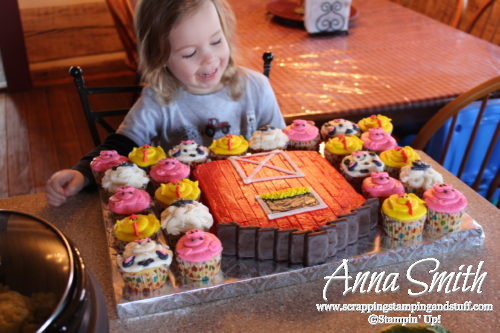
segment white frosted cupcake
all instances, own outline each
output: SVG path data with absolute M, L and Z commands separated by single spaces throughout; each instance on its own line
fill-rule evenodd
M 425 163 L 420 160 L 414 160 L 411 165 L 403 166 L 400 172 L 400 179 L 405 188 L 405 193 L 414 193 L 421 197 L 422 197 L 424 192 L 432 188 L 436 184 L 443 184 L 443 178 L 441 174 L 433 169 L 430 165 Z
M 140 168 L 136 165 L 132 163 L 125 163 L 111 168 L 106 171 L 102 179 L 102 188 L 110 195 L 116 192 L 117 189 L 122 186 L 131 186 L 140 189 L 145 190 L 149 182 L 149 178 L 144 170 Z
M 287 146 L 289 139 L 287 135 L 280 129 L 269 125 L 266 125 L 254 132 L 249 140 L 249 150 L 254 153 L 270 151 L 277 149 L 285 150 Z
M 204 231 L 208 231 L 213 224 L 213 218 L 209 211 L 208 207 L 197 201 L 180 199 L 176 201 L 164 210 L 161 214 L 161 228 L 167 232 L 168 241 L 170 246 L 174 247 L 180 237 L 189 230 L 196 229 Z
M 183 141 L 168 151 L 169 156 L 176 159 L 185 164 L 190 166 L 194 166 L 208 161 L 209 155 L 209 149 L 206 147 L 198 144 L 192 140 L 186 140 L 188 141 Z
M 169 247 L 157 241 L 152 240 L 148 238 L 144 238 L 127 244 L 122 255 L 117 255 L 117 263 L 121 274 L 125 282 L 126 287 L 133 292 L 151 292 L 165 285 L 169 276 L 169 268 L 172 262 L 173 254 Z
M 324 142 L 331 138 L 335 137 L 339 135 L 351 135 L 360 136 L 361 131 L 358 125 L 348 120 L 342 119 L 334 119 L 323 124 L 320 131 L 321 137 Z

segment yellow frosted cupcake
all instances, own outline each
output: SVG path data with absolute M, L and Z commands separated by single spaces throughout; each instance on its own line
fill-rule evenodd
M 409 146 L 403 147 L 396 147 L 396 148 L 384 151 L 380 155 L 380 159 L 384 162 L 386 171 L 388 172 L 390 176 L 394 178 L 399 179 L 399 174 L 402 167 L 409 165 L 411 166 L 413 161 L 419 160 L 420 157 L 413 148 Z
M 231 156 L 236 156 L 245 154 L 247 152 L 249 145 L 248 141 L 242 136 L 229 134 L 213 141 L 209 148 L 211 155 L 211 159 L 218 160 L 225 159 Z
M 198 200 L 200 196 L 201 192 L 199 188 L 198 181 L 193 181 L 187 178 L 175 183 L 169 183 L 161 184 L 159 188 L 155 192 L 155 198 L 159 206 L 163 209 L 167 207 L 177 200 L 181 199 L 190 200 Z
M 160 222 L 154 214 L 142 215 L 144 214 L 133 214 L 123 219 L 117 220 L 114 226 L 114 235 L 117 240 L 116 244 L 118 248 L 125 247 L 126 243 L 145 238 L 155 238 L 157 233 L 160 229 Z
M 363 133 L 367 131 L 371 128 L 381 128 L 386 132 L 390 134 L 392 133 L 393 127 L 392 120 L 389 118 L 385 116 L 379 114 L 377 115 L 372 115 L 368 117 L 361 119 L 358 123 L 358 125 Z
M 164 151 L 160 146 L 156 147 L 148 145 L 144 145 L 140 147 L 136 147 L 129 153 L 128 157 L 131 162 L 137 165 L 142 168 L 147 168 L 158 163 L 158 161 L 167 157 Z
M 352 135 L 339 135 L 326 141 L 324 153 L 326 159 L 336 168 L 340 171 L 340 164 L 343 158 L 349 155 L 354 152 L 362 149 L 363 143 L 359 137 Z
M 425 221 L 427 216 L 427 209 L 423 200 L 418 197 L 415 194 L 412 193 L 408 194 L 394 194 L 388 197 L 382 204 L 383 227 L 386 235 L 392 238 L 405 241 L 412 240 L 421 240 Z

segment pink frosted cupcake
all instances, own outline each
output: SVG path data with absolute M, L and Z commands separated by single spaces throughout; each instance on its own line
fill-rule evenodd
M 361 139 L 363 142 L 363 147 L 368 150 L 378 153 L 387 150 L 392 149 L 397 147 L 397 143 L 395 139 L 390 134 L 386 132 L 381 128 L 371 128 L 366 132 L 361 135 Z
M 364 179 L 361 187 L 363 195 L 367 198 L 378 198 L 380 202 L 380 206 L 382 206 L 383 200 L 391 195 L 396 194 L 404 194 L 404 187 L 399 180 L 396 179 L 389 176 L 387 172 L 373 172 L 370 176 Z
M 116 192 L 110 197 L 108 203 L 109 209 L 113 215 L 114 220 L 122 219 L 132 214 L 146 214 L 152 213 L 151 206 L 151 197 L 146 191 L 129 186 L 123 186 L 118 188 Z
M 91 161 L 90 166 L 91 169 L 97 184 L 101 184 L 102 177 L 104 176 L 105 171 L 113 167 L 121 164 L 125 162 L 128 162 L 128 158 L 124 156 L 119 155 L 116 150 L 104 150 L 100 152 L 99 156 L 97 156 Z
M 315 123 L 311 121 L 301 120 L 294 120 L 291 125 L 287 126 L 283 131 L 289 138 L 288 147 L 289 150 L 318 150 L 318 146 L 320 141 L 319 129 L 313 124 Z
M 356 151 L 345 157 L 343 159 L 340 165 L 340 170 L 346 180 L 359 192 L 361 192 L 361 185 L 364 179 L 369 176 L 373 172 L 380 172 L 384 170 L 384 165 L 376 153 L 365 151 Z
M 339 135 L 352 135 L 359 136 L 361 132 L 358 125 L 348 120 L 342 119 L 334 119 L 323 124 L 320 131 L 321 139 L 326 142 L 329 139 Z
M 462 217 L 468 202 L 465 196 L 460 192 L 452 187 L 452 185 L 444 184 L 436 184 L 430 189 L 424 192 L 424 200 L 428 208 L 427 222 L 425 226 L 426 233 L 432 238 L 437 238 L 443 235 L 459 230 L 462 222 Z
M 188 281 L 202 281 L 207 282 L 211 280 L 220 270 L 222 247 L 220 240 L 213 234 L 196 229 L 192 229 L 180 238 L 176 246 L 176 258 L 181 276 Z
M 176 183 L 180 181 L 185 178 L 188 178 L 190 173 L 190 167 L 187 165 L 182 163 L 178 160 L 174 158 L 168 158 L 166 159 L 162 159 L 155 165 L 151 167 L 149 174 L 153 184 L 154 189 L 158 188 L 161 183 Z

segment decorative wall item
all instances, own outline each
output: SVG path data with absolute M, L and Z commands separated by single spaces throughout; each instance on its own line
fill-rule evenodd
M 351 4 L 351 0 L 305 0 L 305 11 L 304 22 L 306 30 L 311 34 L 336 33 L 338 34 L 347 33 L 349 22 Z

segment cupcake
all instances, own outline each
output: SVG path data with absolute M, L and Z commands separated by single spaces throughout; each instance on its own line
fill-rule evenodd
M 424 192 L 424 200 L 428 208 L 427 222 L 425 226 L 426 233 L 432 238 L 437 238 L 445 234 L 459 230 L 462 222 L 462 217 L 468 202 L 465 196 L 460 192 L 452 187 L 452 185 L 444 184 L 435 184 L 432 188 Z
M 409 145 L 404 147 L 397 147 L 380 153 L 380 159 L 384 162 L 385 166 L 385 170 L 393 177 L 399 179 L 399 174 L 401 168 L 407 165 L 411 165 L 413 161 L 420 159 L 420 157 Z
M 372 172 L 370 176 L 364 179 L 361 186 L 362 194 L 367 198 L 378 198 L 380 202 L 380 206 L 382 206 L 384 200 L 388 197 L 394 194 L 404 194 L 404 187 L 399 180 L 396 179 L 389 176 L 387 172 Z
M 340 169 L 340 164 L 343 158 L 352 153 L 356 151 L 360 151 L 362 148 L 362 141 L 357 137 L 352 135 L 348 136 L 344 135 L 340 135 L 330 139 L 326 142 L 325 147 L 324 154 L 326 159 L 338 170 Z
M 119 155 L 116 150 L 104 150 L 99 152 L 99 156 L 94 157 L 90 164 L 91 169 L 94 177 L 97 184 L 101 185 L 101 181 L 105 171 L 113 167 L 121 164 L 125 162 L 128 162 L 128 158 L 124 156 Z
M 400 179 L 405 188 L 405 193 L 414 193 L 421 197 L 425 191 L 430 189 L 436 184 L 443 184 L 443 178 L 441 174 L 433 169 L 430 165 L 425 163 L 420 160 L 414 160 L 411 165 L 407 165 L 401 168 L 399 179 Z
M 383 151 L 393 149 L 398 146 L 395 138 L 394 138 L 387 132 L 386 132 L 381 128 L 371 128 L 366 132 L 361 135 L 361 140 L 363 141 L 363 145 L 364 149 L 379 153 Z
M 191 229 L 196 229 L 204 231 L 208 231 L 213 224 L 213 218 L 209 211 L 208 207 L 197 201 L 180 199 L 174 202 L 161 213 L 161 226 L 164 231 L 166 231 L 169 245 L 174 247 L 178 240 L 178 239 Z
M 112 167 L 106 171 L 102 179 L 102 188 L 110 195 L 116 192 L 117 189 L 122 186 L 131 186 L 136 188 L 145 190 L 149 182 L 149 178 L 144 170 L 140 168 L 136 165 L 132 163 L 127 162 L 117 166 Z
M 220 240 L 213 234 L 199 230 L 194 229 L 188 231 L 185 235 L 180 238 L 176 246 L 176 258 L 181 276 L 186 280 L 202 281 L 207 282 L 211 280 L 220 270 L 222 247 Z
M 287 126 L 283 131 L 289 138 L 288 149 L 293 150 L 318 150 L 318 146 L 320 141 L 319 129 L 313 124 L 315 123 L 311 121 L 301 120 L 294 120 L 291 125 Z
M 323 124 L 320 131 L 321 139 L 326 142 L 329 139 L 339 135 L 352 135 L 359 136 L 361 131 L 358 125 L 348 120 L 342 119 L 334 119 Z
M 190 167 L 187 165 L 174 158 L 168 158 L 166 159 L 162 159 L 156 164 L 150 168 L 149 174 L 155 190 L 159 187 L 161 183 L 174 183 L 180 181 L 185 178 L 188 178 L 190 173 Z
M 183 141 L 178 145 L 175 146 L 171 149 L 168 152 L 169 157 L 175 158 L 186 165 L 193 166 L 203 163 L 207 162 L 209 157 L 209 149 L 196 143 L 197 142 L 190 140 L 186 140 L 188 141 Z
M 228 134 L 218 139 L 215 139 L 209 147 L 210 153 L 210 157 L 215 160 L 225 159 L 231 156 L 237 156 L 246 154 L 249 146 L 248 142 L 243 136 L 239 136 Z
M 157 164 L 159 160 L 166 158 L 166 155 L 164 151 L 160 146 L 156 147 L 148 145 L 144 145 L 140 147 L 136 147 L 130 152 L 128 156 L 129 160 L 137 165 L 142 168 L 147 169 L 155 164 Z
M 249 148 L 251 152 L 256 153 L 270 151 L 278 149 L 285 150 L 287 146 L 289 139 L 287 135 L 280 129 L 269 125 L 266 125 L 254 132 L 249 140 Z
M 395 239 L 408 241 L 414 239 L 421 239 L 424 226 L 427 215 L 427 210 L 422 199 L 418 198 L 415 194 L 411 193 L 409 194 L 394 194 L 385 199 L 382 205 L 383 227 L 385 234 L 390 237 Z
M 390 134 L 392 133 L 393 127 L 392 120 L 389 118 L 385 116 L 379 114 L 377 115 L 372 115 L 368 117 L 362 119 L 358 122 L 358 126 L 359 126 L 362 132 L 366 132 L 371 128 L 381 128 L 386 132 Z
M 356 151 L 345 157 L 343 159 L 340 165 L 340 170 L 346 180 L 359 192 L 361 192 L 361 185 L 363 180 L 367 177 L 373 172 L 380 172 L 384 170 L 384 165 L 376 153 L 372 152 L 364 151 Z
M 170 275 L 169 268 L 172 262 L 173 254 L 169 247 L 157 241 L 152 240 L 148 238 L 144 238 L 127 244 L 122 255 L 118 255 L 116 260 L 121 274 L 125 283 L 126 288 L 131 291 L 137 293 L 151 292 L 160 288 L 166 283 Z
M 155 192 L 155 198 L 159 205 L 162 210 L 169 206 L 175 201 L 180 199 L 193 200 L 198 200 L 200 196 L 201 192 L 199 188 L 198 181 L 193 181 L 189 179 L 184 179 L 176 183 L 171 183 L 161 184 L 159 188 Z
M 114 226 L 113 231 L 115 238 L 116 238 L 115 245 L 118 250 L 124 247 L 126 243 L 145 238 L 156 238 L 157 233 L 160 229 L 160 223 L 154 214 L 142 215 L 144 214 L 133 214 L 123 219 L 117 220 Z
M 122 219 L 132 214 L 147 214 L 151 213 L 151 197 L 146 191 L 129 186 L 123 186 L 118 188 L 114 194 L 109 199 L 108 204 L 110 212 L 113 214 L 113 220 Z

